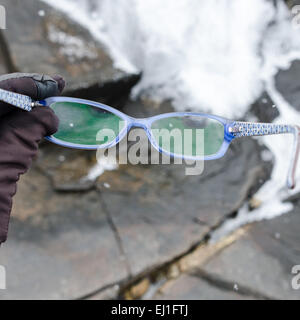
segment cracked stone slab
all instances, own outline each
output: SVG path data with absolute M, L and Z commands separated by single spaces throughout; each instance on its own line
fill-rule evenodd
M 300 290 L 293 290 L 291 282 L 294 275 L 291 272 L 293 265 L 300 265 L 299 254 L 300 238 L 299 234 L 300 212 L 300 208 L 298 204 L 292 212 L 274 219 L 260 222 L 253 225 L 247 233 L 230 246 L 214 257 L 203 267 L 203 270 L 227 281 L 246 287 L 251 290 L 259 292 L 267 297 L 279 299 L 300 299 Z
M 178 278 L 174 280 L 170 281 L 155 295 L 153 299 L 158 300 L 162 299 L 163 300 L 253 300 L 253 297 L 246 295 L 242 295 L 240 294 L 232 288 L 232 290 L 226 290 L 213 285 L 202 279 L 188 274 L 183 274 Z
M 7 278 L 7 290 L 0 291 L 0 299 L 72 299 L 81 297 L 126 278 L 128 275 L 120 254 L 114 234 L 109 225 L 101 204 L 98 192 L 94 191 L 82 193 L 58 193 L 53 191 L 48 178 L 34 167 L 28 174 L 23 176 L 18 186 L 18 192 L 14 200 L 13 216 L 11 221 L 8 239 L 2 246 L 0 250 L 0 264 L 6 266 Z
M 74 92 L 75 90 L 88 88 L 94 86 L 99 98 L 101 88 L 107 84 L 111 87 L 104 90 L 109 91 L 120 90 L 119 86 L 127 87 L 133 85 L 132 81 L 136 76 L 124 72 L 114 67 L 112 59 L 107 49 L 103 44 L 93 38 L 89 31 L 63 13 L 41 1 L 31 0 L 5 0 L 0 3 L 5 6 L 7 17 L 7 29 L 3 30 L 3 34 L 9 44 L 9 48 L 12 60 L 15 68 L 23 72 L 34 72 L 50 74 L 61 74 L 66 79 L 68 92 Z
M 97 187 L 102 194 L 102 198 L 118 231 L 133 276 L 173 259 L 187 250 L 202 239 L 212 227 L 216 225 L 229 214 L 237 210 L 245 199 L 257 189 L 258 185 L 267 179 L 272 166 L 269 162 L 262 162 L 260 155 L 261 148 L 254 139 L 246 139 L 235 141 L 224 158 L 216 161 L 206 161 L 203 174 L 199 176 L 186 176 L 184 165 L 123 165 L 116 171 L 105 172 L 97 181 Z

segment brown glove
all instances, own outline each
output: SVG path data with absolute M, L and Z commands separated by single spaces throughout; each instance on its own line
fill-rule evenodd
M 12 206 L 12 198 L 16 192 L 16 184 L 21 174 L 27 172 L 38 149 L 38 143 L 44 136 L 53 134 L 57 131 L 58 123 L 58 119 L 50 108 L 44 107 L 36 107 L 30 112 L 20 110 L 15 107 L 0 102 L 0 244 L 6 240 L 7 236 L 10 214 Z M 64 79 L 59 76 L 52 77 L 35 74 L 26 74 L 17 73 L 0 76 L 0 88 L 24 94 L 29 96 L 36 100 L 40 100 L 50 96 L 54 96 L 60 94 L 65 85 Z

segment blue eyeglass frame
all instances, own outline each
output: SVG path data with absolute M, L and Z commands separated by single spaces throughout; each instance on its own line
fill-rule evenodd
M 164 114 L 154 116 L 147 118 L 136 118 L 129 116 L 118 110 L 105 104 L 83 99 L 63 97 L 51 97 L 39 102 L 40 103 L 45 106 L 51 106 L 51 104 L 59 102 L 70 102 L 90 105 L 97 108 L 108 111 L 120 117 L 125 123 L 124 127 L 118 135 L 115 140 L 109 143 L 101 145 L 84 145 L 65 142 L 52 136 L 44 137 L 49 141 L 62 146 L 79 149 L 90 150 L 105 149 L 113 147 L 119 143 L 133 127 L 139 127 L 145 130 L 148 138 L 153 147 L 161 153 L 175 158 L 179 158 L 189 160 L 212 160 L 220 158 L 226 153 L 230 143 L 234 137 L 233 135 L 225 135 L 228 130 L 224 130 L 224 140 L 219 150 L 216 154 L 207 156 L 185 156 L 171 153 L 163 149 L 157 144 L 152 132 L 151 127 L 152 123 L 158 120 L 171 117 L 195 116 L 213 119 L 221 123 L 224 127 L 229 125 L 233 122 L 227 119 L 217 116 L 203 113 L 183 112 L 164 113 Z
M 230 120 L 219 116 L 204 113 L 184 112 L 179 112 L 167 113 L 146 118 L 136 118 L 129 116 L 114 108 L 101 103 L 84 99 L 65 97 L 52 97 L 39 101 L 33 101 L 30 97 L 1 89 L 0 90 L 0 101 L 8 103 L 23 110 L 30 111 L 37 106 L 41 106 L 50 107 L 52 103 L 63 102 L 70 102 L 90 105 L 110 112 L 120 117 L 125 123 L 124 127 L 118 135 L 115 140 L 109 143 L 101 145 L 84 145 L 65 142 L 52 136 L 45 137 L 48 141 L 64 147 L 89 150 L 96 150 L 100 148 L 104 149 L 113 147 L 123 139 L 132 127 L 138 127 L 143 128 L 146 132 L 150 142 L 160 153 L 165 154 L 171 157 L 189 160 L 211 160 L 218 159 L 224 156 L 231 142 L 236 138 L 250 136 L 258 136 L 290 133 L 294 135 L 294 141 L 291 160 L 287 180 L 287 186 L 291 189 L 295 187 L 295 180 L 296 170 L 300 148 L 300 127 L 296 125 L 265 123 L 256 123 Z M 162 149 L 156 142 L 151 130 L 152 123 L 158 120 L 171 117 L 183 117 L 185 116 L 195 116 L 207 118 L 215 120 L 221 123 L 224 127 L 224 140 L 218 152 L 212 155 L 197 157 L 174 154 Z

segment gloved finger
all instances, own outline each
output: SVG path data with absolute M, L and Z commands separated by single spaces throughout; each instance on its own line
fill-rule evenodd
M 9 128 L 14 130 L 14 132 L 20 132 L 25 137 L 32 138 L 34 134 L 38 137 L 40 137 L 39 140 L 45 136 L 51 135 L 55 133 L 58 129 L 59 121 L 53 110 L 47 107 L 40 106 L 42 107 L 35 107 L 31 112 L 21 111 L 18 110 L 10 113 L 1 119 L 0 120 L 0 143 L 2 139 L 2 133 Z
M 57 75 L 52 77 L 45 75 L 34 74 L 24 73 L 13 73 L 9 74 L 0 76 L 0 88 L 18 93 L 24 94 L 29 96 L 35 100 L 41 100 L 51 96 L 55 96 L 60 94 L 64 88 L 65 82 L 62 77 Z M 0 101 L 0 117 L 16 108 L 14 107 Z
M 10 214 L 12 206 L 12 199 L 16 192 L 16 184 L 19 179 L 19 176 L 27 171 L 37 153 L 39 141 L 46 135 L 50 135 L 57 131 L 58 124 L 58 120 L 54 113 L 50 108 L 42 107 L 36 107 L 31 112 L 21 111 L 15 111 L 8 114 L 0 119 L 0 244 L 6 240 L 7 236 Z
M 58 94 L 61 94 L 65 87 L 66 83 L 63 77 L 59 75 L 54 75 L 53 78 L 57 83 L 58 87 Z M 47 97 L 46 95 L 45 99 Z

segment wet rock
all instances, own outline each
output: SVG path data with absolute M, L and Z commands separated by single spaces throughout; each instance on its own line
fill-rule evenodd
M 5 265 L 7 269 L 7 290 L 0 292 L 0 299 L 72 299 L 85 296 L 102 288 L 128 277 L 114 234 L 107 221 L 107 217 L 97 192 L 93 191 L 88 193 L 76 194 L 67 193 L 59 194 L 53 191 L 48 178 L 42 174 L 34 167 L 28 174 L 22 177 L 18 187 L 18 192 L 14 200 L 13 216 L 10 227 L 8 241 L 1 247 L 0 264 Z
M 203 269 L 212 275 L 248 288 L 249 290 L 256 291 L 270 298 L 283 299 L 294 299 L 299 300 L 300 296 L 300 290 L 296 290 L 292 288 L 292 278 L 296 275 L 291 273 L 294 265 L 299 265 L 299 253 L 300 239 L 298 226 L 300 221 L 299 211 L 300 211 L 299 205 L 297 205 L 292 213 L 284 215 L 274 219 L 260 222 L 253 225 L 247 233 L 230 246 L 226 248 L 207 263 Z
M 76 90 L 87 90 L 94 87 L 86 94 L 91 94 L 91 90 L 99 97 L 106 95 L 114 96 L 116 89 L 119 93 L 124 91 L 128 92 L 138 79 L 136 75 L 128 74 L 114 67 L 113 62 L 106 48 L 100 42 L 95 40 L 87 30 L 64 14 L 57 10 L 40 1 L 32 0 L 23 1 L 19 0 L 6 0 L 1 3 L 5 6 L 7 13 L 7 29 L 3 30 L 3 34 L 9 44 L 10 52 L 13 63 L 18 70 L 24 72 L 36 72 L 48 74 L 60 74 L 66 78 L 68 84 L 66 94 L 74 95 Z M 79 92 L 76 93 L 83 97 L 84 92 Z M 101 93 L 102 88 L 105 91 Z
M 211 284 L 204 280 L 200 277 L 195 276 L 186 274 L 181 276 L 177 279 L 169 282 L 167 285 L 163 286 L 163 288 L 159 293 L 155 295 L 154 299 L 173 300 L 250 300 L 254 298 L 247 295 L 242 295 L 235 291 L 233 287 L 229 290 L 224 290 L 224 288 L 220 288 Z
M 295 60 L 287 70 L 283 70 L 279 71 L 275 78 L 275 83 L 276 87 L 286 101 L 292 105 L 296 110 L 300 111 L 300 80 L 299 82 L 300 76 L 300 60 Z

